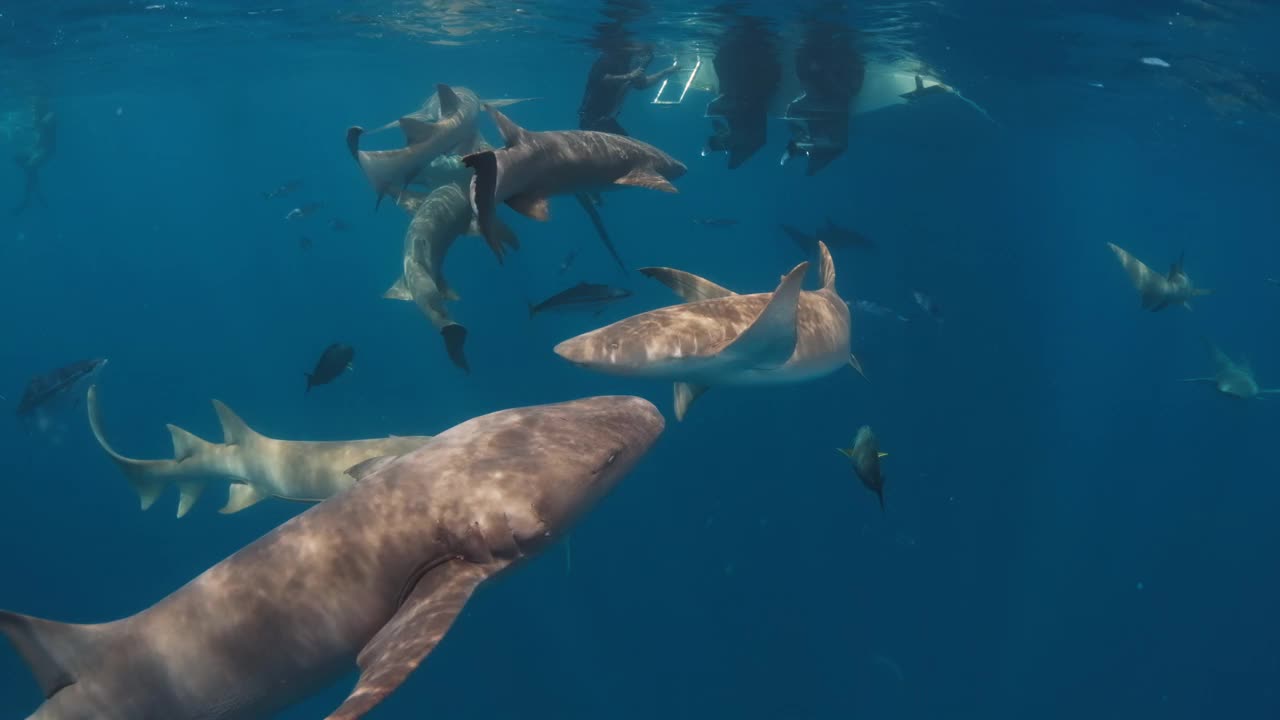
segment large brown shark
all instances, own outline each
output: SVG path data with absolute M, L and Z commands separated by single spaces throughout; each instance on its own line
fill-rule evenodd
M 479 113 L 483 102 L 498 105 L 511 104 L 520 100 L 503 100 L 481 101 L 470 89 L 439 84 L 437 88 L 437 119 L 432 123 L 421 113 L 406 116 L 397 121 L 405 136 L 406 146 L 395 150 L 372 151 L 360 150 L 359 145 L 364 129 L 355 125 L 347 130 L 347 146 L 377 194 L 378 204 L 385 195 L 397 195 L 412 183 L 433 184 L 447 178 L 449 169 L 433 168 L 432 161 L 446 155 L 473 152 L 481 142 L 478 126 Z
M 29 665 L 46 698 L 31 720 L 247 720 L 268 717 L 338 680 L 355 663 L 361 671 L 355 688 L 328 720 L 360 719 L 396 689 L 442 639 L 478 585 L 554 543 L 643 457 L 663 431 L 663 418 L 649 402 L 636 397 L 596 397 L 576 401 L 497 412 L 462 423 L 405 456 L 372 459 L 350 470 L 358 482 L 349 490 L 308 510 L 221 562 L 146 610 L 110 623 L 86 625 L 65 624 L 7 612 L 0 613 L 0 628 Z
M 825 243 L 818 243 L 822 289 L 806 292 L 800 288 L 809 263 L 802 263 L 785 276 L 774 292 L 740 295 L 698 276 L 668 268 L 642 268 L 640 272 L 665 284 L 686 300 L 685 304 L 662 308 L 637 315 L 562 342 L 554 348 L 556 353 L 577 365 L 613 374 L 674 380 L 675 416 L 682 420 L 691 404 L 711 386 L 785 384 L 819 378 L 849 363 L 861 373 L 861 365 L 850 352 L 851 319 L 848 305 L 836 294 L 834 265 Z
M 452 319 L 444 303 L 460 299 L 444 278 L 443 269 L 447 254 L 456 239 L 463 234 L 478 234 L 471 205 L 461 184 L 449 182 L 424 195 L 410 192 L 402 194 L 397 204 L 414 215 L 405 234 L 402 275 L 384 294 L 385 298 L 414 302 L 441 335 L 448 355 L 453 363 L 462 370 L 470 372 L 463 348 L 467 334 L 466 328 Z M 518 241 L 508 228 L 499 224 L 494 229 L 505 243 L 514 248 L 518 247 Z
M 525 216 L 542 221 L 549 219 L 548 198 L 555 195 L 575 194 L 586 209 L 585 195 L 619 186 L 635 186 L 670 192 L 677 190 L 669 181 L 680 177 L 687 171 L 684 165 L 657 148 L 625 136 L 595 131 L 572 130 L 568 131 L 533 132 L 521 128 L 496 109 L 490 108 L 490 112 L 502 135 L 505 145 L 502 149 L 477 152 L 465 157 L 462 161 L 476 172 L 471 182 L 471 200 L 481 230 L 500 263 L 503 257 L 502 241 L 493 230 L 497 204 L 503 202 Z
M 1160 275 L 1126 251 L 1113 243 L 1107 244 L 1123 266 L 1141 297 L 1142 307 L 1153 312 L 1161 310 L 1171 305 L 1181 305 L 1191 310 L 1190 300 L 1195 297 L 1211 294 L 1211 290 L 1195 287 L 1183 269 L 1183 262 L 1181 258 L 1173 265 L 1167 275 Z
M 125 457 L 114 450 L 106 441 L 96 385 L 88 389 L 87 406 L 91 428 L 102 449 L 116 463 L 139 496 L 142 510 L 148 510 L 170 484 L 176 484 L 180 493 L 177 517 L 182 518 L 198 500 L 211 478 L 217 478 L 228 484 L 228 502 L 219 512 L 226 514 L 235 513 L 270 497 L 306 502 L 319 502 L 349 488 L 355 482 L 345 471 L 365 459 L 407 453 L 429 442 L 432 438 L 423 436 L 344 441 L 292 441 L 269 438 L 254 431 L 226 406 L 216 400 L 212 401 L 223 429 L 224 443 L 211 443 L 173 425 L 167 426 L 172 438 L 175 458 L 164 460 L 141 460 Z
M 1214 375 L 1210 377 L 1192 378 L 1185 379 L 1184 382 L 1195 382 L 1211 384 L 1217 391 L 1226 395 L 1242 399 L 1252 399 L 1280 393 L 1280 389 L 1262 389 L 1257 382 L 1252 367 L 1248 361 L 1236 363 L 1219 348 L 1206 340 L 1206 346 L 1210 354 L 1214 367 Z

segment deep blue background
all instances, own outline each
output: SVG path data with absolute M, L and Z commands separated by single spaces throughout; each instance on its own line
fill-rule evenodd
M 952 65 L 1001 122 L 995 127 L 955 107 L 859 118 L 848 154 L 814 179 L 775 162 L 786 127 L 771 126 L 771 145 L 738 171 L 697 154 L 707 130 L 701 95 L 679 108 L 653 108 L 634 96 L 620 119 L 631 132 L 688 163 L 678 196 L 628 190 L 607 196 L 604 216 L 628 264 L 677 266 L 741 291 L 766 291 L 802 257 L 776 229 L 780 221 L 810 229 L 828 215 L 877 239 L 880 253 L 838 252 L 839 290 L 910 311 L 912 289 L 929 291 L 946 311 L 945 323 L 856 317 L 855 343 L 871 382 L 846 370 L 805 386 L 711 390 L 628 480 L 573 532 L 572 570 L 555 551 L 479 593 L 443 645 L 375 717 L 1100 718 L 1272 718 L 1280 715 L 1276 569 L 1280 410 L 1271 400 L 1235 401 L 1177 379 L 1207 374 L 1202 336 L 1253 359 L 1263 386 L 1280 386 L 1279 290 L 1262 279 L 1279 271 L 1276 151 L 1264 116 L 1241 123 L 1211 113 L 1191 90 L 1125 77 L 1124 91 L 1096 92 L 1079 82 L 1005 83 L 993 67 Z M 597 324 L 590 316 L 526 316 L 525 305 L 579 279 L 627 285 L 637 296 L 601 321 L 671 302 L 665 290 L 633 273 L 620 278 L 571 199 L 557 199 L 545 226 L 507 214 L 524 246 L 500 268 L 476 238 L 461 239 L 449 260 L 448 277 L 464 298 L 453 311 L 470 329 L 471 376 L 452 369 L 433 330 L 411 305 L 380 299 L 397 274 L 406 215 L 388 204 L 380 210 L 341 141 L 348 124 L 378 125 L 415 107 L 438 80 L 472 87 L 484 97 L 539 96 L 509 113 L 530 130 L 572 127 L 590 52 L 560 43 L 426 47 L 386 38 L 355 52 L 204 58 L 183 81 L 54 96 L 61 122 L 58 155 L 44 175 L 50 207 L 0 221 L 1 379 L 11 408 L 29 376 L 89 355 L 111 358 L 100 380 L 110 436 L 125 455 L 166 457 L 165 421 L 217 440 L 210 398 L 222 399 L 266 435 L 307 440 L 435 432 L 486 411 L 601 393 L 641 393 L 670 414 L 669 386 L 581 372 L 550 352 L 554 343 Z M 0 507 L 0 607 L 67 621 L 99 622 L 139 611 L 301 508 L 273 501 L 225 518 L 214 488 L 189 517 L 175 521 L 173 491 L 145 514 L 76 411 L 62 440 L 24 433 L 16 421 L 0 434 L 6 489 Z M 1185 249 L 1192 279 L 1217 292 L 1186 310 L 1146 313 L 1104 243 L 1120 243 L 1159 270 Z M 888 452 L 885 514 L 833 451 L 869 422 Z M 24 717 L 40 697 L 16 655 L 0 652 L 0 717 Z M 304 396 L 302 374 L 335 339 L 356 346 L 355 372 Z M 342 701 L 349 681 L 286 715 L 317 718 Z M 300 226 L 282 220 L 290 207 L 315 199 L 328 205 Z M 307 187 L 289 200 L 264 201 L 260 194 L 295 176 Z M 732 230 L 702 229 L 692 217 L 736 217 Z M 19 196 L 17 171 L 0 173 L 0 198 Z M 581 246 L 575 270 L 557 278 L 561 257 Z M 331 232 L 328 217 L 347 219 L 351 232 Z

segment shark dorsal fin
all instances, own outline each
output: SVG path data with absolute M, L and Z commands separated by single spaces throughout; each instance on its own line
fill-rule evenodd
M 835 283 L 836 275 L 833 260 L 828 248 L 824 242 L 818 240 L 819 270 L 819 274 L 824 290 L 835 291 Z
M 261 436 L 254 431 L 226 405 L 216 399 L 212 402 L 223 430 L 224 443 L 231 445 L 242 444 Z
M 917 92 L 920 92 L 924 90 L 924 83 L 923 79 L 921 75 L 917 74 L 915 77 L 915 87 Z
M 448 86 L 444 84 L 437 84 L 437 94 L 439 102 L 440 114 L 442 118 L 447 115 L 452 115 L 458 112 L 461 102 L 457 94 Z
M 1184 274 L 1183 266 L 1185 257 L 1185 253 L 1181 253 L 1177 261 L 1172 264 L 1168 275 L 1168 279 L 1173 280 Z
M 733 296 L 734 292 L 701 277 L 682 271 L 664 267 L 646 267 L 638 269 L 641 274 L 659 281 L 677 294 L 686 302 L 694 302 Z
M 492 107 L 488 108 L 491 117 L 498 128 L 506 147 L 512 147 L 519 144 L 523 138 L 527 135 L 527 131 L 516 124 L 500 111 Z
M 731 339 L 713 353 L 736 365 L 740 364 L 755 368 L 765 368 L 781 366 L 794 354 L 797 337 L 796 314 L 804 276 L 809 266 L 809 262 L 802 262 L 783 278 L 767 304 L 749 327 L 736 337 Z
M 408 145 L 415 145 L 432 139 L 438 132 L 438 125 L 408 116 L 400 118 L 399 123 Z

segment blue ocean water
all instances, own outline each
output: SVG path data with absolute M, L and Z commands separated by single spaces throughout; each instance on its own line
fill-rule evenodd
M 110 358 L 97 379 L 112 443 L 130 457 L 169 458 L 165 422 L 217 440 L 216 397 L 273 438 L 341 439 L 434 433 L 490 411 L 601 394 L 641 394 L 665 412 L 668 429 L 652 453 L 555 548 L 480 590 L 437 650 L 371 717 L 496 718 L 1274 718 L 1280 716 L 1277 440 L 1280 412 L 1273 399 L 1236 400 L 1180 379 L 1210 374 L 1205 338 L 1250 361 L 1263 388 L 1280 387 L 1277 209 L 1280 103 L 1275 9 L 1256 2 L 899 3 L 829 8 L 763 3 L 699 8 L 675 3 L 193 2 L 20 3 L 0 8 L 0 112 L 8 154 L 20 153 L 31 96 L 46 96 L 58 117 L 57 153 L 40 172 L 45 203 L 0 218 L 0 293 L 4 308 L 0 392 L 14 409 L 28 379 L 85 357 Z M 552 199 L 550 223 L 504 214 L 522 242 L 500 267 L 479 238 L 460 238 L 447 260 L 472 372 L 458 371 L 415 306 L 381 298 L 399 274 L 407 214 L 375 196 L 342 142 L 348 125 L 377 126 L 417 108 L 439 82 L 471 87 L 483 98 L 537 98 L 506 109 L 529 130 L 574 129 L 597 25 L 623 8 L 659 59 L 709 55 L 730 17 L 759 17 L 786 41 L 810 10 L 855 28 L 867 57 L 910 74 L 926 70 L 964 96 L 853 116 L 847 151 L 815 176 L 778 161 L 789 127 L 772 114 L 767 145 L 733 171 L 720 153 L 703 155 L 710 92 L 696 87 L 678 106 L 650 105 L 653 89 L 633 91 L 619 117 L 629 132 L 689 165 L 675 196 L 634 189 L 608 194 L 600 210 L 631 272 L 621 274 L 570 197 Z M 91 435 L 72 398 L 55 428 L 33 430 L 15 419 L 0 435 L 7 487 L 0 517 L 0 608 L 70 622 L 101 622 L 137 613 L 306 507 L 276 499 L 224 517 L 217 485 L 180 521 L 171 490 L 147 513 Z M 590 373 L 554 355 L 556 342 L 673 300 L 634 267 L 678 267 L 742 292 L 768 292 L 803 256 L 778 225 L 812 230 L 828 218 L 874 239 L 879 250 L 835 249 L 840 294 L 885 304 L 911 320 L 854 312 L 853 345 L 868 379 L 847 369 L 805 384 L 711 390 L 677 423 L 668 383 Z M 1105 244 L 1121 245 L 1161 272 L 1184 252 L 1189 275 L 1214 294 L 1150 314 Z M 529 316 L 525 306 L 581 280 L 627 287 L 635 296 L 603 313 Z M 887 450 L 884 512 L 837 453 L 865 423 Z M 0 717 L 28 716 L 42 696 L 15 652 L 0 652 Z M 305 394 L 303 372 L 336 340 L 356 347 L 353 371 Z M 280 717 L 321 717 L 340 704 L 357 676 L 352 675 Z M 0 206 L 23 196 L 22 171 L 0 171 Z M 944 311 L 939 323 L 914 305 L 913 291 L 928 293 Z M 315 216 L 288 222 L 284 215 L 308 201 L 325 203 Z M 261 195 L 295 177 L 305 185 L 286 199 Z M 696 218 L 733 218 L 732 228 L 698 226 Z

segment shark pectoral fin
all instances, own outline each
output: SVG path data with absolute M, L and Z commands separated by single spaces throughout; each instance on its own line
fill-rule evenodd
M 431 140 L 440 132 L 437 125 L 410 117 L 405 116 L 399 120 L 399 124 L 404 133 L 408 145 L 414 145 Z
M 384 293 L 383 298 L 404 301 L 412 301 L 413 297 L 408 288 L 403 275 Z
M 849 365 L 862 377 L 869 382 L 869 379 L 866 374 L 860 360 L 852 352 L 849 357 Z
M 736 293 L 699 276 L 675 269 L 663 267 L 645 267 L 638 270 L 642 275 L 656 280 L 666 286 L 687 302 L 692 302 L 734 296 Z
M 686 415 L 691 405 L 708 390 L 709 386 L 692 383 L 676 382 L 674 386 L 674 404 L 677 421 L 682 421 Z
M 8 612 L 0 611 L 0 633 L 8 638 L 32 672 L 45 698 L 51 698 L 62 689 L 77 682 L 77 664 L 93 658 L 100 626 L 61 623 Z
M 538 221 L 549 221 L 549 215 L 548 198 L 521 194 L 513 196 L 505 201 L 508 206 L 525 216 Z
M 670 182 L 660 175 L 648 169 L 636 168 L 626 175 L 614 181 L 614 184 L 641 187 L 671 193 L 679 192 Z
M 709 354 L 721 356 L 732 364 L 761 368 L 777 367 L 785 363 L 794 354 L 797 338 L 796 316 L 802 283 L 809 264 L 804 261 L 784 277 L 766 306 L 746 330 Z
M 228 500 L 225 506 L 219 510 L 219 514 L 231 514 L 241 511 L 265 499 L 269 496 L 254 486 L 244 483 L 231 483 L 228 487 Z
M 368 458 L 354 465 L 346 470 L 344 474 L 349 476 L 358 482 L 374 474 L 398 458 L 395 454 Z
M 889 453 L 885 452 L 878 452 L 877 454 L 878 458 L 884 458 L 889 456 Z
M 1216 378 L 1206 377 L 1202 377 L 1198 378 L 1185 378 L 1180 381 L 1182 382 L 1215 383 L 1217 382 Z
M 193 505 L 198 501 L 206 486 L 206 481 L 202 479 L 195 480 L 184 480 L 177 483 L 180 493 L 180 497 L 176 515 L 179 519 L 185 516 L 190 510 Z
M 362 671 L 355 688 L 342 705 L 329 716 L 326 720 L 354 720 L 361 718 L 401 685 L 443 638 L 476 588 L 488 575 L 483 569 L 454 558 L 432 569 L 422 576 L 389 622 L 381 628 L 360 653 L 357 662 Z
M 836 448 L 836 452 L 847 458 L 853 459 L 854 455 L 854 451 L 853 448 Z
M 179 472 L 178 463 L 172 460 L 138 460 L 123 456 L 110 447 L 105 438 L 96 384 L 88 388 L 86 405 L 91 429 L 95 438 L 104 452 L 122 471 L 130 485 L 139 496 L 141 509 L 144 511 L 150 508 L 167 487 L 171 477 Z
M 456 93 L 448 86 L 444 84 L 437 84 L 437 94 L 441 116 L 456 114 L 460 108 L 461 102 Z

